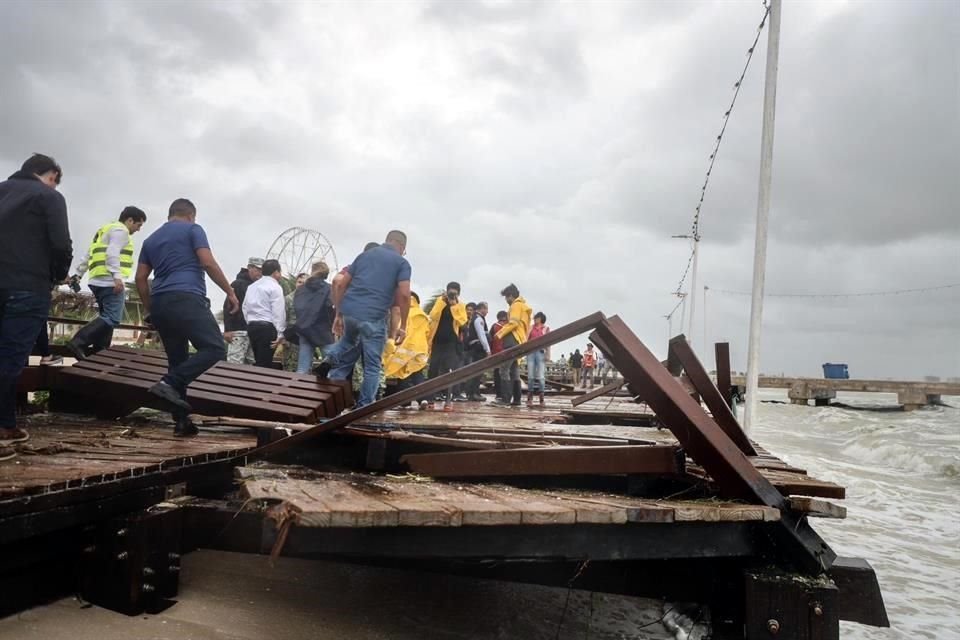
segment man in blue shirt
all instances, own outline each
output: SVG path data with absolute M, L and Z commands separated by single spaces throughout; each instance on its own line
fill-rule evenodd
M 234 314 L 239 308 L 239 301 L 211 251 L 204 230 L 195 223 L 196 209 L 191 201 L 180 198 L 170 205 L 168 222 L 146 239 L 142 248 L 135 280 L 148 322 L 158 330 L 168 358 L 168 373 L 148 391 L 167 402 L 176 421 L 174 436 L 193 436 L 198 432 L 188 416 L 191 409 L 186 399 L 188 385 L 208 369 L 226 356 L 222 335 L 207 298 L 204 274 L 208 275 L 227 295 L 227 309 Z M 189 355 L 189 344 L 196 349 L 196 354 Z M 148 280 L 152 271 L 155 275 L 152 284 Z
M 343 274 L 343 285 L 334 292 L 334 305 L 337 311 L 333 332 L 343 337 L 324 354 L 325 358 L 319 370 L 321 377 L 329 371 L 330 379 L 345 380 L 349 378 L 357 361 L 362 355 L 364 375 L 357 406 L 364 406 L 375 401 L 379 384 L 383 353 L 387 331 L 387 317 L 393 306 L 399 307 L 401 324 L 396 340 L 397 345 L 401 343 L 405 335 L 411 295 L 410 290 L 411 267 L 404 257 L 407 240 L 405 232 L 393 230 L 389 233 L 384 244 L 360 254 Z

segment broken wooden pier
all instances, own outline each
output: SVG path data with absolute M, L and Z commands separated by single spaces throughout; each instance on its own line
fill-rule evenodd
M 84 363 L 44 376 L 54 406 L 83 411 L 83 415 L 52 413 L 26 418 L 32 437 L 13 464 L 0 465 L 1 582 L 22 585 L 26 573 L 36 578 L 7 607 L 25 606 L 57 585 L 75 587 L 91 602 L 130 613 L 154 610 L 175 596 L 180 555 L 198 547 L 302 558 L 327 558 L 701 603 L 709 607 L 715 638 L 768 638 L 773 620 L 780 638 L 837 638 L 841 619 L 886 626 L 887 622 L 874 571 L 863 560 L 838 558 L 810 524 L 810 518 L 845 518 L 844 487 L 812 477 L 746 437 L 729 408 L 729 383 L 716 386 L 682 336 L 671 341 L 669 361 L 661 364 L 621 320 L 597 313 L 555 330 L 546 336 L 366 406 L 342 413 L 351 400 L 342 384 L 244 367 L 217 365 L 191 393 L 202 435 L 191 440 L 174 439 L 163 414 L 128 410 L 148 400 L 142 392 L 163 370 L 157 355 L 110 349 Z M 622 384 L 581 398 L 550 397 L 545 407 L 511 408 L 485 403 L 458 403 L 454 412 L 415 410 L 411 402 L 535 350 L 586 332 L 623 375 Z M 120 395 L 126 403 L 98 403 L 99 398 Z M 627 397 L 610 397 L 622 386 Z

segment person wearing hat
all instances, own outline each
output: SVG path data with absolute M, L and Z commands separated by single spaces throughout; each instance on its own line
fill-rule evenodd
M 230 313 L 226 301 L 223 308 L 224 338 L 227 344 L 227 362 L 238 364 L 253 364 L 254 358 L 247 330 L 247 324 L 242 312 L 242 307 L 248 287 L 262 277 L 262 266 L 264 262 L 263 258 L 250 257 L 246 268 L 242 268 L 231 285 L 241 305 L 241 309 L 234 313 Z
M 280 263 L 274 259 L 267 259 L 261 267 L 262 277 L 249 286 L 241 309 L 246 322 L 250 346 L 254 353 L 255 365 L 259 367 L 271 368 L 276 347 L 285 342 L 284 333 L 286 326 L 286 308 L 285 295 L 280 282 L 283 278 Z

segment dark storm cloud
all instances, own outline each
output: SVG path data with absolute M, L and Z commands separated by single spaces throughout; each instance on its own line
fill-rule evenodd
M 62 162 L 74 236 L 82 239 L 129 202 L 149 211 L 148 232 L 163 220 L 172 197 L 194 198 L 217 255 L 231 272 L 250 255 L 263 254 L 283 229 L 299 226 L 320 230 L 334 242 L 342 265 L 392 227 L 408 231 L 415 286 L 423 294 L 453 278 L 465 283 L 465 295 L 499 304 L 498 290 L 513 280 L 554 326 L 597 309 L 621 314 L 656 351 L 662 352 L 673 291 L 687 258 L 688 243 L 668 236 L 688 231 L 712 145 L 760 16 L 760 4 L 483 2 L 383 3 L 375 13 L 365 4 L 172 2 L 15 2 L 5 4 L 0 30 L 0 164 L 12 170 L 32 151 L 52 152 Z M 957 57 L 959 10 L 954 2 L 861 4 L 787 3 L 784 9 L 768 283 L 770 292 L 881 290 L 960 280 Z M 960 342 L 955 321 L 959 296 L 945 292 L 938 296 L 850 301 L 768 299 L 764 360 L 770 369 L 809 373 L 839 352 L 879 375 L 957 373 L 960 355 L 942 346 Z M 718 289 L 708 297 L 708 339 L 730 338 L 737 358 L 745 348 L 749 298 L 719 293 L 719 289 L 749 290 L 758 168 L 765 33 L 723 142 L 705 203 L 700 281 Z M 892 339 L 899 327 L 913 327 L 910 340 Z M 702 303 L 693 336 L 702 344 Z

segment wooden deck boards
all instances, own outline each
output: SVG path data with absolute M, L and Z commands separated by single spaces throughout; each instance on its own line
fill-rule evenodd
M 75 416 L 40 415 L 33 418 L 25 425 L 30 435 L 30 441 L 16 445 L 19 454 L 17 458 L 0 463 L 0 499 L 40 494 L 132 477 L 185 465 L 196 464 L 239 455 L 253 448 L 256 443 L 255 435 L 238 429 L 235 433 L 203 433 L 195 438 L 174 438 L 171 424 L 153 423 L 124 425 L 103 421 L 88 420 Z
M 452 412 L 407 410 L 403 409 L 382 412 L 356 423 L 356 427 L 375 427 L 435 434 L 443 433 L 445 437 L 470 437 L 478 440 L 483 438 L 482 431 L 495 434 L 499 431 L 514 433 L 597 436 L 600 425 L 583 425 L 569 424 L 569 409 L 563 401 L 548 401 L 545 408 L 520 409 L 497 406 L 491 404 L 457 403 Z M 788 464 L 755 443 L 758 455 L 750 458 L 754 465 L 782 494 L 835 499 L 844 499 L 845 487 L 809 476 L 806 471 Z M 678 442 L 669 430 L 662 428 L 638 427 L 617 427 L 614 435 L 605 435 L 601 437 L 620 438 L 627 437 L 656 444 L 677 446 Z M 615 416 L 630 415 L 645 416 L 644 407 L 631 402 L 615 400 L 610 408 Z M 688 458 L 686 472 L 691 476 L 710 483 L 710 478 L 701 467 Z
M 653 500 L 582 490 L 538 490 L 499 484 L 460 483 L 425 480 L 413 477 L 374 476 L 354 473 L 322 473 L 287 467 L 269 465 L 238 468 L 238 476 L 243 479 L 243 493 L 252 501 L 285 502 L 295 514 L 295 524 L 309 527 L 472 526 L 572 524 L 605 524 L 695 522 L 766 522 L 779 520 L 780 512 L 773 508 L 712 500 Z

